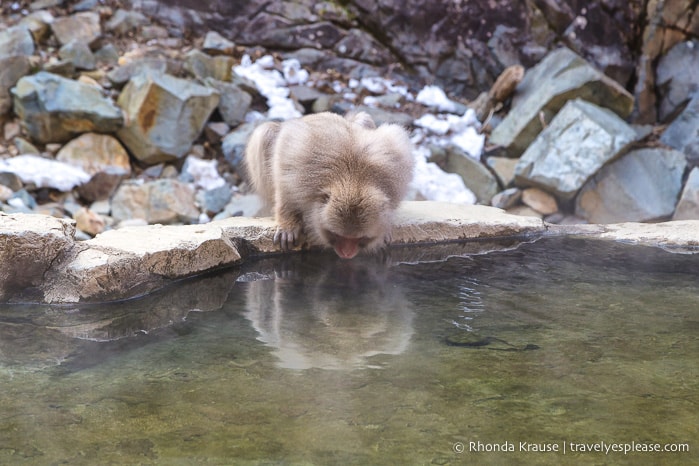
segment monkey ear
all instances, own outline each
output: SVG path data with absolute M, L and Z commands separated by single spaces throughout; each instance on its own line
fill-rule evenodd
M 351 122 L 356 123 L 363 127 L 367 129 L 375 129 L 376 126 L 372 118 L 368 113 L 364 112 L 358 112 L 358 113 L 351 115 L 347 117 Z

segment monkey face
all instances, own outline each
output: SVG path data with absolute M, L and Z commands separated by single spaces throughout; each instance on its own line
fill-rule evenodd
M 336 189 L 324 197 L 317 220 L 314 224 L 321 243 L 334 249 L 338 256 L 345 259 L 354 258 L 361 250 L 371 250 L 383 244 L 384 240 L 390 236 L 390 218 L 387 197 L 377 189 L 368 188 L 364 186 L 359 190 L 351 190 L 345 191 Z

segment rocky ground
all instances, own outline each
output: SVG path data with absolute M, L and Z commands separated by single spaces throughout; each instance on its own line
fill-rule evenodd
M 552 223 L 605 223 L 699 218 L 698 128 L 699 102 L 693 77 L 699 69 L 699 50 L 689 4 L 667 2 L 650 13 L 651 4 L 598 9 L 595 2 L 581 9 L 557 2 L 535 2 L 518 13 L 516 24 L 508 22 L 507 11 L 525 7 L 502 5 L 480 13 L 490 32 L 477 31 L 460 38 L 470 50 L 485 42 L 482 56 L 449 49 L 447 33 L 459 34 L 453 19 L 486 2 L 468 2 L 457 12 L 442 3 L 407 2 L 413 14 L 400 16 L 389 1 L 372 17 L 361 2 L 276 2 L 268 4 L 225 2 L 217 8 L 186 9 L 186 2 L 36 1 L 3 2 L 0 29 L 0 113 L 4 121 L 0 151 L 0 209 L 6 213 L 33 212 L 77 220 L 78 237 L 86 239 L 106 230 L 130 225 L 202 223 L 237 215 L 254 216 L 261 207 L 239 175 L 244 144 L 255 124 L 264 119 L 297 117 L 308 112 L 366 110 L 378 121 L 399 123 L 412 130 L 417 168 L 411 199 L 494 205 L 513 213 L 538 217 Z M 603 38 L 588 36 L 595 27 L 621 34 L 617 49 L 598 52 Z M 637 18 L 648 13 L 643 31 L 634 31 L 625 21 Z M 641 44 L 639 61 L 630 61 L 632 43 Z M 418 16 L 434 25 L 432 32 L 416 26 Z M 515 39 L 515 32 L 525 24 L 527 38 Z M 537 14 L 547 18 L 546 34 L 542 32 Z M 658 64 L 644 75 L 647 60 Z

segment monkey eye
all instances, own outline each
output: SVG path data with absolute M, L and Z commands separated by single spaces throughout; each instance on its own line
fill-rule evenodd
M 330 198 L 330 196 L 329 194 L 325 192 L 321 192 L 319 195 L 319 201 L 324 204 L 327 204 Z

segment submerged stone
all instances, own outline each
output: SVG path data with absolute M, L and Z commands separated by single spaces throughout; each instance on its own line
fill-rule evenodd
M 536 186 L 554 194 L 557 198 L 563 201 L 571 200 L 587 180 L 605 164 L 617 156 L 621 151 L 638 138 L 636 131 L 612 112 L 580 99 L 576 99 L 567 103 L 556 116 L 548 127 L 542 132 L 521 157 L 516 167 L 516 183 L 520 186 Z
M 219 94 L 216 90 L 165 74 L 141 74 L 132 78 L 119 96 L 118 103 L 128 116 L 127 123 L 117 134 L 119 138 L 137 159 L 147 164 L 153 164 L 163 161 L 177 160 L 187 154 L 192 144 L 202 131 L 211 114 L 219 103 Z
M 683 154 L 672 149 L 652 148 L 644 148 L 632 151 L 605 167 L 586 183 L 578 195 L 575 212 L 578 216 L 594 223 L 610 223 L 655 221 L 669 218 L 673 212 L 682 187 L 682 180 L 686 164 Z
M 626 118 L 632 111 L 634 97 L 620 85 L 592 66 L 578 55 L 566 48 L 561 48 L 550 53 L 538 65 L 527 71 L 516 92 L 512 108 L 506 117 L 493 131 L 490 137 L 490 142 L 503 147 L 508 156 L 517 157 L 522 154 L 542 130 L 542 119 L 548 123 L 568 101 L 574 99 L 583 99 L 611 110 L 622 118 Z
M 123 125 L 123 116 L 121 110 L 108 99 L 102 96 L 99 88 L 47 72 L 40 72 L 34 75 L 23 77 L 12 90 L 15 113 L 19 116 L 22 125 L 33 140 L 40 143 L 65 142 L 80 133 L 91 131 L 105 133 L 114 132 Z

